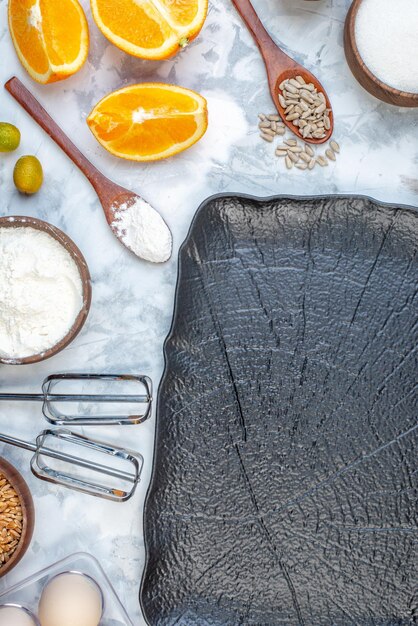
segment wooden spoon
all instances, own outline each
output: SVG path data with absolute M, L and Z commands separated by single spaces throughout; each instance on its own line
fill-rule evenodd
M 82 154 L 18 78 L 13 77 L 5 85 L 6 90 L 16 99 L 29 114 L 58 145 L 84 174 L 91 183 L 97 194 L 102 205 L 107 221 L 116 237 L 129 249 L 142 259 L 158 263 L 167 261 L 171 257 L 172 245 L 172 235 L 167 225 L 161 216 L 147 203 L 136 194 L 118 185 L 107 178 Z M 151 216 L 153 225 L 157 224 L 161 233 L 158 241 L 153 241 L 157 247 L 150 255 L 146 229 L 147 223 L 143 225 L 144 231 L 140 235 L 140 241 L 132 242 L 132 237 L 127 236 L 125 230 L 121 228 L 124 224 L 123 212 L 128 210 L 136 203 L 147 210 L 147 217 Z
M 302 76 L 306 83 L 313 83 L 318 92 L 324 93 L 327 108 L 332 108 L 326 91 L 315 76 L 282 51 L 272 39 L 262 24 L 249 0 L 231 0 L 244 21 L 253 37 L 262 55 L 266 67 L 271 95 L 274 103 L 285 125 L 294 133 L 305 142 L 313 144 L 322 144 L 329 140 L 333 132 L 334 121 L 332 109 L 329 116 L 330 120 L 330 128 L 322 139 L 308 138 L 303 138 L 299 129 L 293 125 L 291 121 L 286 120 L 285 112 L 279 101 L 279 85 L 286 79 Z
M 358 50 L 355 34 L 355 30 L 357 14 L 363 0 L 354 0 L 347 15 L 344 31 L 344 46 L 346 58 L 349 66 L 354 76 L 357 80 L 370 94 L 387 103 L 402 107 L 418 107 L 418 93 L 411 93 L 402 91 L 391 87 L 377 78 L 365 64 Z M 381 37 L 385 37 L 384 33 Z

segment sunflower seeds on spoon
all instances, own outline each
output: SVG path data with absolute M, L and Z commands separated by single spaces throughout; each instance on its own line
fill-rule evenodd
M 296 139 L 292 137 L 284 140 L 282 144 L 277 144 L 275 150 L 275 155 L 279 158 L 283 158 L 286 166 L 289 170 L 295 167 L 302 171 L 314 169 L 316 165 L 323 167 L 329 166 L 329 161 L 336 161 L 336 157 L 340 152 L 340 145 L 334 140 L 330 141 L 329 146 L 326 150 L 324 155 L 316 155 L 313 147 L 307 143 L 301 143 Z M 281 120 L 281 116 L 275 113 L 269 114 L 259 113 L 259 123 L 260 137 L 265 141 L 269 143 L 273 143 L 275 136 L 280 137 L 285 135 L 287 131 L 285 124 Z M 320 125 L 324 123 L 313 116 L 313 120 L 309 124 L 303 120 L 296 119 L 293 123 L 299 123 L 304 124 L 303 129 L 309 126 L 308 131 L 316 133 L 323 133 L 324 127 Z M 299 105 L 290 105 L 295 108 L 299 106 L 298 114 L 304 108 Z M 312 117 L 310 109 L 308 117 Z M 298 82 L 302 86 L 307 84 Z

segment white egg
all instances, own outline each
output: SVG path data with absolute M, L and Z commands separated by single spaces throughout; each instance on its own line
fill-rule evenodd
M 102 616 L 103 610 L 102 595 L 98 586 L 93 580 L 81 574 L 73 573 L 63 573 L 52 579 L 43 590 L 39 605 L 39 619 L 42 626 L 98 626 Z
M 25 610 L 18 607 L 8 606 L 2 606 L 0 609 L 0 626 L 36 626 L 36 622 Z

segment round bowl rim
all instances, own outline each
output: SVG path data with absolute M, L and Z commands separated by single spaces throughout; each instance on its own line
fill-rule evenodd
M 37 218 L 25 216 L 4 216 L 0 218 L 0 228 L 7 227 L 15 228 L 20 227 L 30 227 L 50 235 L 64 247 L 71 256 L 76 264 L 79 272 L 82 283 L 83 297 L 83 304 L 73 324 L 68 332 L 60 341 L 50 348 L 41 353 L 22 358 L 4 357 L 0 356 L 0 363 L 11 365 L 24 365 L 36 363 L 47 359 L 55 355 L 64 349 L 72 342 L 82 329 L 90 311 L 92 294 L 91 277 L 87 263 L 83 255 L 77 246 L 68 235 L 57 227 L 43 220 Z
M 27 551 L 29 547 L 33 534 L 35 521 L 35 512 L 33 500 L 31 493 L 27 484 L 21 473 L 8 461 L 4 458 L 0 456 L 0 471 L 16 492 L 19 498 L 22 509 L 23 520 L 22 527 L 22 533 L 15 551 L 7 563 L 0 567 L 0 578 L 12 570 L 19 562 Z
M 367 91 L 379 99 L 385 102 L 396 106 L 405 107 L 418 107 L 418 92 L 408 92 L 392 87 L 377 77 L 366 64 L 359 50 L 355 34 L 355 25 L 358 11 L 363 0 L 354 0 L 347 14 L 344 31 L 344 40 L 347 62 L 355 77 Z M 359 80 L 356 72 L 363 73 L 366 79 L 375 85 L 375 92 L 371 91 L 365 83 Z M 354 59 L 350 59 L 346 52 L 349 46 L 353 52 Z M 355 63 L 355 72 L 352 70 Z

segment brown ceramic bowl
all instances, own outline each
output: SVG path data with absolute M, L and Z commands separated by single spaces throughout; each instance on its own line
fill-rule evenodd
M 0 474 L 4 476 L 10 484 L 15 490 L 19 498 L 22 507 L 23 521 L 23 525 L 21 537 L 18 546 L 7 563 L 0 567 L 0 578 L 16 566 L 23 557 L 29 547 L 32 537 L 34 528 L 35 516 L 33 500 L 27 484 L 20 473 L 5 459 L 0 457 Z
M 401 91 L 391 87 L 377 78 L 365 64 L 359 52 L 355 36 L 355 24 L 358 11 L 363 0 L 354 0 L 348 13 L 345 24 L 344 35 L 344 48 L 348 64 L 354 76 L 358 81 L 370 94 L 387 103 L 401 107 L 418 107 L 418 93 L 412 93 Z
M 49 358 L 55 355 L 69 345 L 79 333 L 83 326 L 89 313 L 91 302 L 91 282 L 89 270 L 86 261 L 78 248 L 75 244 L 66 234 L 56 227 L 44 221 L 32 217 L 12 216 L 0 217 L 0 228 L 9 227 L 9 228 L 26 227 L 30 227 L 47 233 L 60 243 L 70 254 L 74 260 L 78 268 L 81 277 L 83 290 L 83 305 L 73 325 L 65 337 L 59 341 L 56 345 L 40 354 L 22 358 L 5 358 L 0 356 L 0 363 L 16 365 L 27 364 L 32 364 Z

